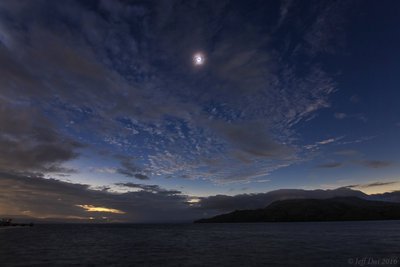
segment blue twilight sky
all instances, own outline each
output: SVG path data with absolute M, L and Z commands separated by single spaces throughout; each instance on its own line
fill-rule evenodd
M 400 158 L 400 72 L 400 1 L 83 1 L 5 1 L 0 3 L 0 182 L 5 190 L 0 195 L 0 214 L 20 214 L 43 218 L 51 217 L 88 218 L 79 213 L 85 205 L 126 208 L 128 204 L 147 209 L 146 203 L 173 203 L 169 210 L 177 210 L 208 197 L 218 195 L 232 196 L 253 193 L 262 193 L 283 188 L 304 189 L 332 189 L 345 187 L 371 194 L 399 190 Z M 92 198 L 81 200 L 85 192 L 90 192 Z M 53 196 L 52 200 L 43 200 L 42 195 Z M 4 199 L 19 199 L 11 204 Z M 196 64 L 196 55 L 200 56 L 200 64 Z M 107 199 L 95 205 L 98 198 Z M 76 204 L 68 206 L 66 199 Z

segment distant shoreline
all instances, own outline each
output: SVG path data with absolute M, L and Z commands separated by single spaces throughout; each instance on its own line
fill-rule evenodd
M 33 222 L 27 223 L 13 223 L 13 219 L 11 218 L 3 218 L 1 222 L 0 220 L 0 228 L 5 227 L 25 227 L 29 226 L 30 227 L 34 226 Z

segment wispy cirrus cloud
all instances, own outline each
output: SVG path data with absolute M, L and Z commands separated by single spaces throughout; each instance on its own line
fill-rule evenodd
M 330 164 L 318 165 L 313 168 L 318 168 L 322 169 L 327 168 L 325 169 L 334 168 L 338 168 L 343 166 L 347 164 L 354 164 L 362 166 L 368 168 L 384 168 L 392 166 L 395 163 L 387 161 L 371 160 L 347 160 L 349 161 L 334 163 Z
M 337 119 L 354 118 L 355 118 L 364 122 L 367 122 L 367 119 L 365 115 L 363 114 L 351 114 L 351 115 L 344 113 L 334 113 L 334 117 Z
M 335 138 L 331 138 L 320 141 L 315 142 L 315 143 L 310 145 L 306 145 L 305 148 L 308 150 L 314 149 L 319 147 L 319 146 L 328 144 L 333 143 L 343 138 L 344 137 L 339 137 Z
M 92 168 L 93 171 L 101 173 L 107 173 L 112 174 L 116 173 L 117 170 L 114 168 Z
M 344 163 L 333 163 L 331 164 L 318 165 L 313 168 L 320 169 L 327 169 L 338 168 L 344 166 Z
M 343 113 L 334 113 L 334 117 L 338 119 L 343 119 L 347 117 L 347 114 Z
M 393 162 L 384 161 L 374 160 L 365 160 L 361 161 L 356 161 L 356 163 L 361 165 L 365 167 L 372 168 L 382 168 L 389 167 L 393 165 Z
M 341 145 L 345 145 L 354 144 L 365 142 L 373 139 L 377 137 L 375 136 L 366 136 L 356 139 L 348 141 L 342 141 L 337 144 Z
M 340 151 L 334 152 L 334 154 L 339 155 L 349 156 L 353 156 L 362 155 L 361 153 L 354 150 L 344 150 Z
M 367 184 L 359 184 L 344 186 L 347 188 L 366 188 L 375 187 L 391 185 L 397 184 L 400 182 L 396 181 L 391 181 L 387 182 L 375 182 Z

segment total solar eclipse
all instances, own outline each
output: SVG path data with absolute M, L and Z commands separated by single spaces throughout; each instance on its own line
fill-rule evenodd
M 199 65 L 203 65 L 205 61 L 205 59 L 204 55 L 203 55 L 199 53 L 198 53 L 194 55 L 193 58 L 194 65 L 199 66 Z

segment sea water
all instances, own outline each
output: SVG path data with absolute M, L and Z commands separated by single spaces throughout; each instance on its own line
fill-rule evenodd
M 352 222 L 252 223 L 218 224 L 38 224 L 33 227 L 0 228 L 0 266 L 400 266 L 400 221 L 354 221 Z

